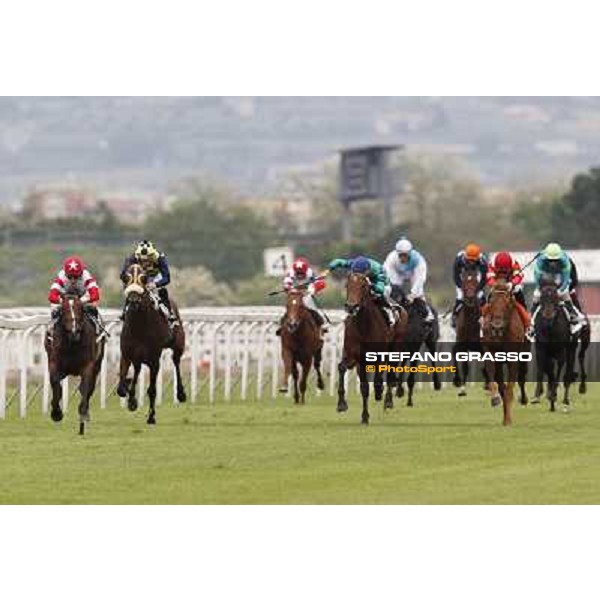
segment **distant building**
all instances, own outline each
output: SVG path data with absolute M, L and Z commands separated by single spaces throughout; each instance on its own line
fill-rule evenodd
M 23 211 L 34 219 L 41 219 L 50 220 L 74 217 L 96 216 L 103 205 L 121 222 L 131 224 L 140 224 L 150 213 L 168 208 L 172 200 L 171 196 L 164 196 L 143 191 L 98 191 L 79 185 L 67 183 L 36 185 L 26 196 L 23 201 Z

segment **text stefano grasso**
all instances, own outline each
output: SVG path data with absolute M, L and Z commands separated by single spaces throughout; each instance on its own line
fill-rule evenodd
M 453 358 L 453 353 L 449 352 L 413 352 L 381 351 L 366 351 L 365 356 L 366 362 L 384 362 L 388 363 L 404 361 L 417 362 L 452 362 L 454 358 L 460 362 L 468 362 L 472 361 L 481 362 L 489 361 L 498 362 L 531 362 L 534 355 L 530 352 L 505 352 L 501 351 L 495 352 L 456 352 Z

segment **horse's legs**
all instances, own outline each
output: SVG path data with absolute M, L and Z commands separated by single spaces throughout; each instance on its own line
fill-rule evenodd
M 403 372 L 399 372 L 397 375 L 396 380 L 396 395 L 399 399 L 400 398 L 404 396 L 404 381 Z M 400 367 L 404 366 L 404 362 L 402 361 L 398 363 L 399 368 Z
M 434 355 L 435 355 L 437 348 L 437 339 L 431 334 L 425 339 L 425 346 L 428 351 Z M 434 371 L 433 374 L 433 382 L 434 390 L 438 391 L 442 389 L 440 378 L 438 373 Z M 432 366 L 435 367 L 436 365 L 435 361 L 432 361 Z
M 452 366 L 454 366 L 455 370 L 453 378 L 453 383 L 454 387 L 460 388 L 463 383 L 461 378 L 460 367 L 457 360 L 456 355 L 459 348 L 459 343 L 456 343 L 452 349 Z M 463 395 L 460 392 L 459 395 Z
M 119 379 L 119 383 L 117 389 L 117 394 L 121 397 L 125 398 L 128 394 L 130 382 L 127 378 L 128 371 L 132 361 L 122 355 L 121 356 L 120 362 Z
M 312 358 L 309 358 L 302 363 L 301 362 L 302 372 L 300 379 L 299 387 L 300 391 L 300 403 L 305 405 L 305 397 L 307 386 L 307 381 L 312 365 Z
M 413 393 L 415 382 L 415 373 L 411 371 L 408 376 L 407 379 L 408 394 L 407 405 L 409 407 L 413 407 Z M 416 366 L 416 362 L 410 362 L 409 365 L 411 367 Z
M 337 412 L 343 412 L 348 410 L 348 405 L 345 396 L 345 375 L 348 369 L 344 357 L 338 365 L 338 397 Z
M 181 358 L 183 353 L 183 349 L 179 348 L 173 348 L 172 360 L 175 368 L 176 378 L 176 383 L 177 387 L 176 395 L 178 402 L 182 403 L 186 402 L 187 398 L 185 390 L 182 379 L 180 368 Z
M 585 358 L 586 352 L 589 346 L 590 342 L 586 339 L 581 341 L 579 350 L 578 355 L 578 361 L 580 374 L 579 393 L 584 395 L 587 391 L 587 374 L 585 366 Z
M 282 356 L 284 367 L 284 375 L 282 384 L 279 388 L 280 393 L 284 394 L 288 393 L 289 379 L 292 373 L 293 367 L 293 357 L 291 349 L 283 345 L 283 339 L 282 341 Z
M 495 363 L 491 361 L 485 361 L 485 369 L 487 373 L 489 380 L 488 392 L 490 397 L 491 405 L 493 408 L 498 406 L 502 400 L 501 396 L 499 392 L 499 388 L 498 384 L 496 380 L 495 371 Z
M 322 346 L 323 345 L 319 346 L 314 355 L 314 367 L 317 374 L 317 388 L 320 390 L 324 390 L 325 386 L 321 372 L 322 354 Z
M 82 373 L 79 387 L 80 397 L 81 397 L 78 410 L 80 421 L 79 433 L 83 436 L 85 429 L 85 423 L 89 421 L 89 401 L 94 392 L 96 381 L 96 364 L 92 363 Z
M 397 382 L 396 377 L 396 373 L 392 371 L 386 374 L 386 390 L 384 402 L 384 409 L 391 409 L 394 407 L 393 396 L 393 391 L 395 386 Z
M 299 403 L 299 398 L 298 381 L 299 377 L 298 366 L 297 362 L 294 359 L 292 362 L 291 371 L 293 379 L 294 402 L 297 404 Z
M 50 366 L 50 382 L 52 391 L 51 410 L 51 417 L 53 421 L 60 422 L 64 417 L 60 402 L 62 398 L 62 389 L 61 382 L 63 378 L 55 366 Z
M 466 386 L 468 380 L 469 372 L 469 365 L 468 361 L 463 361 L 461 365 L 457 369 L 457 373 L 459 368 L 462 368 L 463 373 L 462 378 L 458 377 L 461 381 L 460 390 L 459 388 L 458 396 L 463 397 L 467 395 Z
M 520 362 L 518 366 L 518 383 L 520 391 L 520 404 L 524 406 L 528 404 L 528 399 L 526 391 L 526 384 L 527 380 L 528 366 L 527 362 Z
M 373 383 L 375 398 L 376 401 L 381 401 L 383 394 L 384 385 L 383 380 L 383 375 L 378 370 L 374 375 L 374 381 Z
M 363 404 L 363 408 L 361 418 L 361 423 L 365 425 L 369 423 L 368 401 L 369 393 L 369 383 L 367 379 L 364 365 L 357 366 L 360 380 L 360 390 L 362 398 Z
M 156 424 L 156 413 L 155 406 L 157 394 L 156 385 L 157 377 L 160 366 L 160 356 L 159 359 L 152 362 L 149 366 L 150 375 L 149 378 L 149 386 L 147 390 L 147 393 L 149 401 L 149 411 L 147 419 L 147 424 L 152 425 Z
M 503 412 L 504 414 L 503 425 L 507 426 L 512 424 L 512 407 L 514 387 L 514 380 L 509 380 L 506 385 L 505 390 L 503 397 Z
M 548 380 L 547 393 L 547 397 L 550 402 L 550 411 L 553 412 L 555 411 L 555 403 L 557 396 L 557 382 L 555 374 L 554 366 L 555 358 L 548 356 L 546 359 L 545 370 Z
M 534 398 L 532 400 L 532 404 L 538 404 L 540 401 L 544 390 L 543 389 L 544 372 L 545 350 L 541 345 L 541 343 L 536 343 L 536 385 L 534 394 Z
M 139 375 L 142 366 L 142 362 L 134 362 L 134 371 L 133 378 L 130 385 L 128 393 L 128 408 L 131 412 L 137 410 L 138 404 L 136 396 L 136 388 Z

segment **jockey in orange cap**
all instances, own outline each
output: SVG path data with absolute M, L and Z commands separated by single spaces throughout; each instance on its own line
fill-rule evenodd
M 83 261 L 78 256 L 70 256 L 63 261 L 62 267 L 57 274 L 51 285 L 48 297 L 52 311 L 52 319 L 56 320 L 59 313 L 62 296 L 68 293 L 76 294 L 80 299 L 86 312 L 98 329 L 102 328 L 97 307 L 100 299 L 100 290 L 95 278 L 89 271 Z
M 483 253 L 478 245 L 470 242 L 467 246 L 456 255 L 453 267 L 453 277 L 456 290 L 456 298 L 454 307 L 452 313 L 452 327 L 454 328 L 456 324 L 456 316 L 460 310 L 463 302 L 462 279 L 463 273 L 469 270 L 475 270 L 478 274 L 479 279 L 478 290 L 478 295 L 481 303 L 484 303 L 484 289 L 486 282 L 486 276 L 488 268 L 488 261 L 487 256 Z
M 494 259 L 489 265 L 487 275 L 487 284 L 489 288 L 493 287 L 499 280 L 503 280 L 512 286 L 512 293 L 517 301 L 516 306 L 526 330 L 529 330 L 531 323 L 531 318 L 527 310 L 523 289 L 523 275 L 520 264 L 514 260 L 510 253 L 506 252 L 499 252 Z
M 286 291 L 295 288 L 303 288 L 306 292 L 303 298 L 304 303 L 311 313 L 318 327 L 321 328 L 324 324 L 325 320 L 319 308 L 316 303 L 314 296 L 327 287 L 324 278 L 318 277 L 312 268 L 311 268 L 307 259 L 302 257 L 297 257 L 294 261 L 287 273 L 283 281 L 283 287 Z

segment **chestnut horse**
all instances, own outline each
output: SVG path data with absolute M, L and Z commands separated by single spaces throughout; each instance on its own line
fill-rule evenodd
M 314 367 L 317 374 L 317 386 L 321 391 L 325 387 L 320 369 L 321 365 L 323 341 L 321 337 L 320 330 L 308 308 L 304 304 L 303 300 L 304 292 L 298 289 L 293 289 L 287 292 L 286 312 L 282 324 L 281 333 L 282 355 L 284 366 L 284 383 L 280 389 L 281 393 L 287 393 L 290 374 L 292 375 L 294 384 L 294 402 L 304 404 L 307 385 L 307 378 L 314 360 Z M 302 373 L 299 378 L 298 365 L 302 367 Z
M 78 409 L 80 422 L 79 433 L 83 436 L 85 429 L 85 423 L 89 421 L 89 403 L 94 391 L 98 374 L 100 370 L 104 354 L 105 341 L 104 336 L 97 337 L 95 324 L 85 314 L 84 308 L 78 295 L 64 294 L 62 298 L 58 317 L 45 339 L 45 348 L 48 358 L 49 377 L 52 390 L 51 419 L 56 422 L 63 420 L 63 411 L 61 406 L 62 392 L 61 382 L 67 375 L 80 376 L 79 390 L 81 398 Z
M 529 344 L 525 340 L 525 328 L 519 312 L 515 307 L 516 301 L 511 292 L 511 287 L 504 281 L 499 281 L 492 289 L 487 306 L 484 312 L 482 345 L 484 352 L 520 352 L 529 348 Z M 503 425 L 512 425 L 512 408 L 514 385 L 518 380 L 521 366 L 518 361 L 506 361 L 506 382 L 504 376 L 504 366 L 501 362 L 485 361 L 485 367 L 490 381 L 489 390 L 492 406 L 498 406 L 502 400 L 503 406 Z
M 407 322 L 407 315 L 405 310 L 399 308 L 399 316 L 393 327 L 390 326 L 382 311 L 377 305 L 370 288 L 370 282 L 364 274 L 352 273 L 348 276 L 346 287 L 347 291 L 345 309 L 348 314 L 344 326 L 344 338 L 342 358 L 338 366 L 338 397 L 337 412 L 343 412 L 349 410 L 345 395 L 345 375 L 348 370 L 356 367 L 358 372 L 363 406 L 361 420 L 362 424 L 368 424 L 370 416 L 368 409 L 369 385 L 366 373 L 366 364 L 362 361 L 361 350 L 364 350 L 365 344 L 374 344 L 382 349 L 392 346 L 397 350 L 406 332 Z M 384 409 L 393 407 L 392 391 L 396 381 L 395 375 L 388 373 Z M 374 382 L 375 400 L 381 400 L 383 393 L 383 381 L 381 375 L 377 375 Z
M 142 267 L 138 264 L 132 264 L 127 271 L 127 284 L 124 292 L 127 300 L 127 306 L 121 334 L 121 355 L 119 384 L 117 390 L 118 395 L 122 397 L 128 396 L 128 407 L 130 411 L 136 411 L 138 405 L 135 392 L 140 371 L 143 364 L 149 366 L 150 378 L 147 394 L 149 399 L 149 413 L 147 419 L 147 424 L 155 424 L 156 381 L 160 365 L 160 358 L 164 349 L 171 349 L 176 374 L 177 398 L 179 402 L 186 402 L 186 396 L 180 372 L 180 362 L 185 346 L 185 334 L 176 303 L 171 299 L 172 311 L 178 319 L 172 331 L 166 315 L 162 312 L 158 299 L 147 287 L 147 278 Z M 132 363 L 134 370 L 133 379 L 127 378 L 128 371 Z

